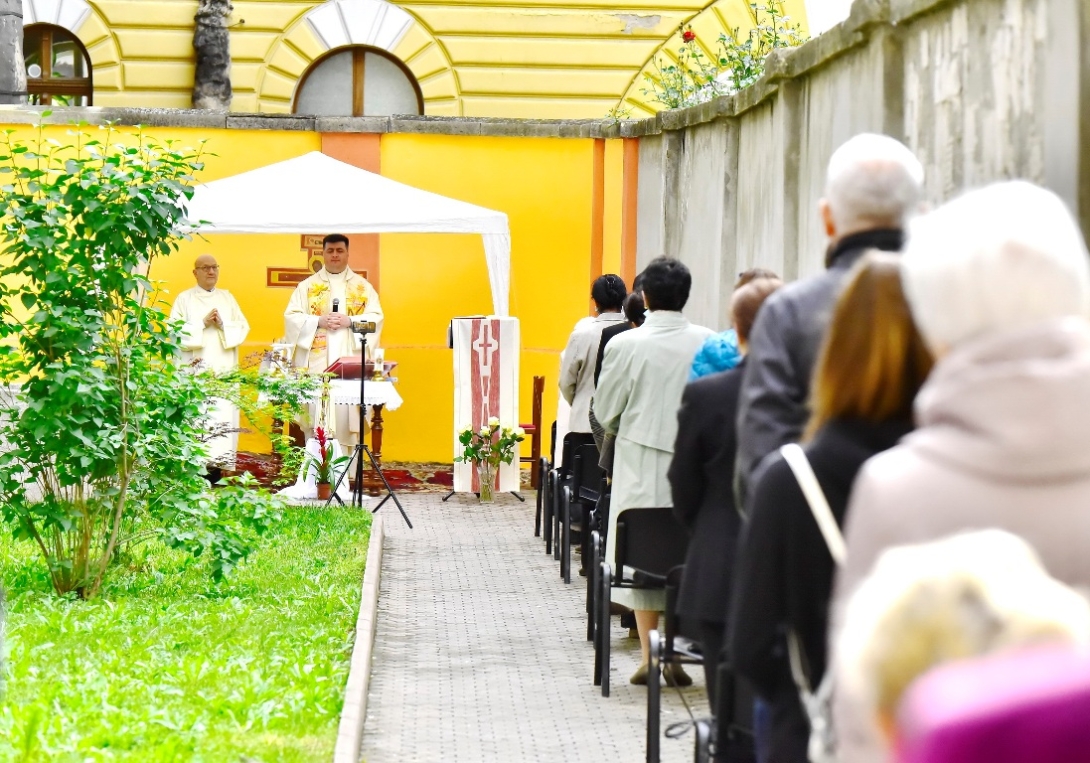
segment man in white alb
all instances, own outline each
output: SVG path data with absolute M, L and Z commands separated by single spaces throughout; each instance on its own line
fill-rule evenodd
M 215 371 L 228 371 L 238 366 L 238 348 L 245 340 L 249 331 L 249 325 L 233 296 L 227 291 L 215 288 L 219 277 L 219 267 L 213 255 L 205 254 L 196 259 L 193 272 L 197 285 L 179 295 L 172 307 L 170 319 L 184 322 L 180 337 L 182 349 L 181 362 L 187 366 L 199 361 L 203 367 Z M 208 442 L 209 458 L 213 464 L 233 463 L 238 441 L 239 412 L 236 406 L 226 400 L 214 399 L 209 410 L 210 424 L 228 428 L 229 433 L 218 435 Z
M 360 335 L 351 330 L 352 321 L 374 321 L 377 331 L 367 337 L 369 352 L 378 349 L 383 321 L 383 314 L 377 292 L 368 281 L 348 267 L 349 245 L 348 238 L 340 234 L 331 234 L 323 239 L 323 268 L 300 283 L 293 293 L 285 314 L 285 342 L 294 346 L 293 365 L 319 374 L 334 362 L 344 357 L 359 354 L 361 344 Z M 327 425 L 347 452 L 359 439 L 360 427 L 356 409 L 348 406 L 335 406 L 328 412 Z M 317 409 L 311 411 L 310 429 L 320 420 Z

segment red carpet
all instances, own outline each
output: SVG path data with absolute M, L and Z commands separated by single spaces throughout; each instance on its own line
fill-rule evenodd
M 453 484 L 452 464 L 430 463 L 411 463 L 389 462 L 383 465 L 383 472 L 393 489 L 398 492 L 449 492 Z M 236 463 L 236 473 L 249 472 L 264 486 L 270 486 L 276 475 L 277 462 L 271 455 L 245 452 L 239 452 Z

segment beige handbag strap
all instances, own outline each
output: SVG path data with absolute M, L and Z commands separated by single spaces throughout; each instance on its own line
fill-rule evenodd
M 780 451 L 793 472 L 825 541 L 831 556 L 838 567 L 843 566 L 846 558 L 846 546 L 844 538 L 813 470 L 802 448 L 797 444 L 792 443 L 782 446 Z

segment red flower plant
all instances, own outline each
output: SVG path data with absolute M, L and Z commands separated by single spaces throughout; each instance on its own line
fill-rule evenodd
M 316 483 L 331 483 L 335 480 L 337 467 L 348 461 L 348 457 L 342 456 L 338 458 L 333 458 L 333 446 L 325 430 L 318 426 L 315 430 L 315 437 L 319 447 L 320 457 L 308 454 L 306 459 L 308 466 L 313 468 L 316 474 Z
M 684 43 L 693 43 L 696 39 L 696 34 L 690 29 L 688 29 L 683 32 L 682 38 Z

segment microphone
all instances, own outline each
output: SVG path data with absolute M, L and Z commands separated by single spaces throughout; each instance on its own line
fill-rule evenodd
M 339 299 L 335 297 L 332 301 L 332 311 L 333 313 L 337 313 L 339 308 Z

